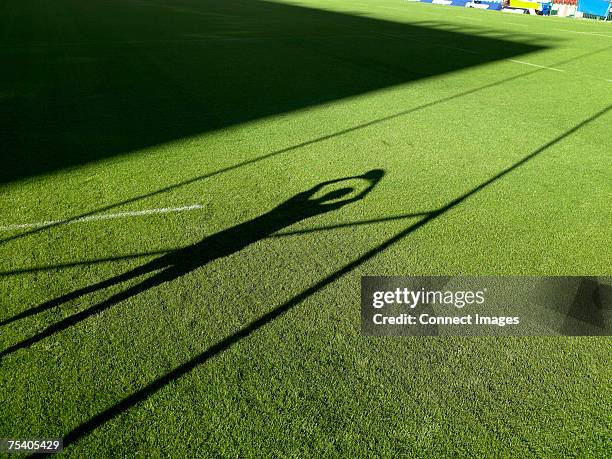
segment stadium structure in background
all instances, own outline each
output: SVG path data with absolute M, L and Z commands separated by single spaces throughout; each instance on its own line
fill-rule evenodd
M 407 0 L 412 1 L 444 5 L 501 11 L 510 13 L 582 18 L 592 19 L 607 20 L 611 19 L 612 0 Z

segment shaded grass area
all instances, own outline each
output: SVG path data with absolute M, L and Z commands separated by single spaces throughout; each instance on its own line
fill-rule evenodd
M 75 457 L 122 454 L 213 455 L 440 455 L 456 454 L 605 455 L 609 447 L 610 369 L 609 338 L 557 339 L 372 339 L 359 336 L 359 276 L 363 274 L 608 274 L 610 237 L 603 229 L 609 218 L 609 88 L 598 79 L 585 86 L 585 74 L 606 75 L 606 45 L 592 36 L 556 34 L 516 37 L 505 18 L 469 10 L 431 20 L 443 10 L 388 0 L 363 7 L 341 1 L 309 4 L 344 11 L 368 20 L 437 37 L 428 43 L 406 39 L 390 55 L 416 54 L 417 79 L 398 71 L 398 82 L 370 78 L 371 60 L 346 72 L 346 76 L 367 75 L 375 84 L 350 94 L 337 90 L 327 100 L 258 112 L 250 122 L 214 129 L 202 122 L 200 131 L 149 138 L 140 152 L 106 150 L 104 161 L 4 185 L 0 203 L 7 224 L 77 216 L 96 209 L 123 210 L 203 203 L 203 212 L 66 226 L 2 234 L 2 321 L 25 312 L 23 318 L 2 326 L 2 352 L 60 323 L 69 325 L 0 359 L 0 398 L 6 409 L 0 417 L 0 435 L 65 436 L 73 443 L 65 452 Z M 330 211 L 290 220 L 258 235 L 245 229 L 280 204 L 326 180 L 358 175 L 377 168 L 386 172 L 369 194 Z M 156 12 L 165 18 L 189 8 L 189 21 L 220 11 L 214 3 L 185 1 Z M 524 54 L 518 59 L 568 70 L 560 75 L 503 60 L 522 46 L 541 52 Z M 164 270 L 146 272 L 141 268 L 191 264 L 195 266 L 163 283 Z M 512 17 L 514 22 L 547 31 L 552 23 Z M 450 43 L 484 54 L 476 60 L 448 47 Z M 314 55 L 325 55 L 326 46 L 313 39 Z M 196 83 L 187 80 L 184 90 L 197 95 Z M 165 4 L 125 2 L 131 8 Z M 217 16 L 216 26 L 226 31 L 231 27 Z M 441 65 L 433 61 L 452 56 L 452 63 Z M 121 298 L 103 311 L 96 306 Z M 226 255 L 209 260 L 212 250 Z M 496 44 L 481 51 L 479 42 Z M 244 231 L 256 239 L 247 245 Z M 87 295 L 69 297 L 81 288 Z M 127 272 L 144 275 L 117 277 Z
M 528 43 L 509 45 L 500 39 L 476 37 L 465 33 L 278 3 L 249 0 L 184 2 L 148 1 L 89 2 L 87 6 L 76 0 L 67 0 L 55 6 L 39 1 L 20 8 L 14 20 L 19 26 L 0 49 L 7 68 L 0 81 L 5 95 L 0 101 L 0 116 L 7 133 L 2 137 L 1 181 L 9 181 L 109 157 L 153 145 L 252 120 L 525 53 L 542 48 Z M 474 49 L 476 43 L 482 52 L 457 56 L 450 48 L 438 47 L 405 46 L 403 36 Z

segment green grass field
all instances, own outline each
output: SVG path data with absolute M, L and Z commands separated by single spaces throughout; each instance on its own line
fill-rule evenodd
M 601 457 L 612 455 L 612 346 L 608 337 L 459 338 L 369 338 L 360 335 L 359 284 L 362 275 L 609 275 L 612 258 L 612 163 L 612 26 L 592 21 L 526 16 L 390 0 L 269 1 L 249 0 L 92 0 L 22 1 L 0 0 L 0 407 L 0 437 L 65 437 L 64 455 L 74 457 L 400 456 Z M 327 181 L 359 176 L 339 183 L 355 188 L 326 196 L 338 204 L 315 208 L 303 203 L 304 193 Z

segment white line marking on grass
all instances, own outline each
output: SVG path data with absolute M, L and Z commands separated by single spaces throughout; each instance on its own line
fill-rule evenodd
M 475 50 L 468 49 L 454 46 L 435 43 L 427 43 L 431 45 L 448 49 L 452 49 L 464 52 L 478 55 L 482 55 L 482 52 Z M 519 60 L 511 59 L 504 59 L 507 61 L 511 62 L 535 67 L 559 72 L 565 72 L 565 70 L 549 67 L 544 66 L 523 61 Z M 425 41 L 413 38 L 409 36 L 400 36 L 392 34 L 380 33 L 383 35 L 392 37 L 400 39 L 404 38 L 410 40 L 416 41 L 425 42 Z
M 482 54 L 482 52 L 459 47 L 428 42 L 425 40 L 415 38 L 409 35 L 399 35 L 384 33 L 379 33 L 379 35 L 400 39 L 405 39 L 428 44 L 432 46 L 436 46 L 441 48 L 452 49 L 468 53 L 480 55 Z M 563 73 L 567 72 L 566 70 L 550 67 L 514 59 L 503 59 L 506 61 L 519 64 Z M 568 75 L 584 77 L 601 81 L 612 82 L 612 80 L 606 79 L 585 74 L 567 73 Z M 607 47 L 602 50 L 608 49 Z
M 512 59 L 507 59 L 507 61 L 530 66 L 546 69 L 559 72 L 565 72 L 565 70 L 549 67 L 544 66 L 523 61 Z
M 612 35 L 590 32 L 580 31 L 576 31 L 564 29 L 553 29 L 553 30 L 562 32 L 567 33 L 583 34 L 601 37 L 612 38 Z
M 192 205 L 170 208 L 162 208 L 148 209 L 137 211 L 131 211 L 108 214 L 103 214 L 93 215 L 72 219 L 46 221 L 42 222 L 31 223 L 15 224 L 0 226 L 0 231 L 9 231 L 21 229 L 42 228 L 42 227 L 62 225 L 112 219 L 135 217 L 158 214 L 182 212 L 192 210 L 201 209 L 205 207 L 197 203 Z

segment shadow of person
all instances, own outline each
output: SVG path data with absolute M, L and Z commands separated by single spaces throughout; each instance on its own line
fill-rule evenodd
M 323 182 L 290 198 L 265 214 L 212 235 L 193 245 L 174 251 L 134 269 L 109 279 L 71 292 L 3 321 L 0 325 L 5 325 L 9 323 L 44 311 L 56 307 L 90 293 L 157 271 L 154 275 L 114 295 L 103 301 L 50 326 L 39 333 L 0 352 L 0 358 L 26 347 L 80 322 L 90 316 L 101 312 L 116 304 L 151 288 L 178 278 L 216 259 L 228 256 L 282 229 L 305 219 L 339 209 L 349 204 L 363 199 L 378 183 L 384 175 L 384 170 L 374 169 L 362 175 L 342 178 Z M 352 187 L 333 187 L 355 179 L 365 180 L 366 186 L 359 192 Z M 333 188 L 326 192 L 325 188 Z

